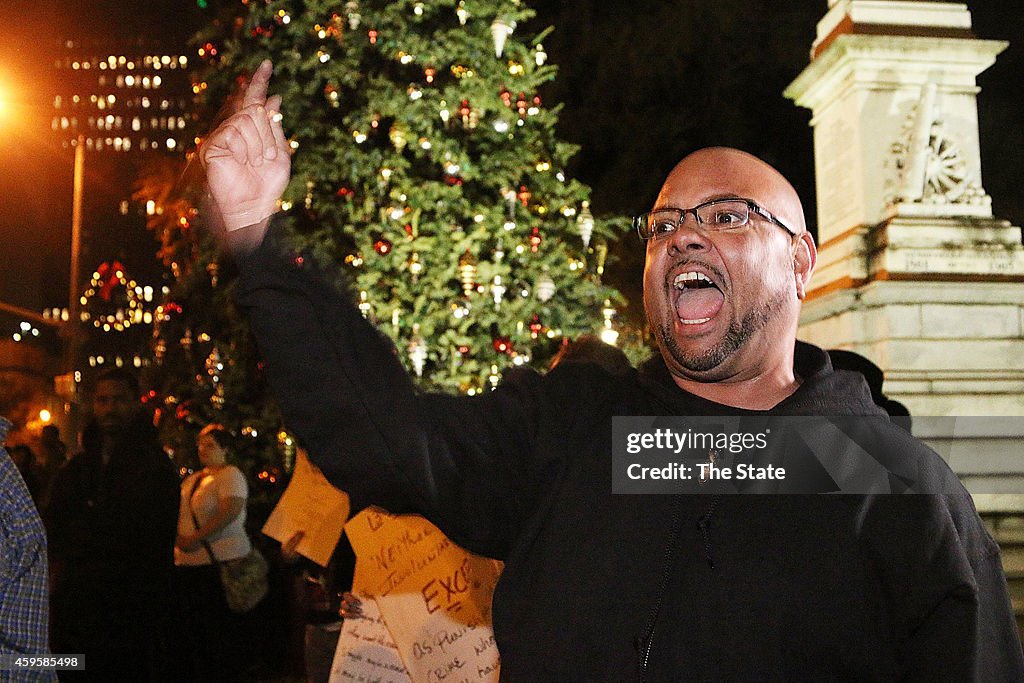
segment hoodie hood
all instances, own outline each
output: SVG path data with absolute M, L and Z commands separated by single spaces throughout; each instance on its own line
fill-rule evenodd
M 864 377 L 858 373 L 849 371 L 834 371 L 827 352 L 814 345 L 797 341 L 794 355 L 794 372 L 802 381 L 800 387 L 791 395 L 769 410 L 763 411 L 750 410 L 717 403 L 692 394 L 678 387 L 673 380 L 661 356 L 658 352 L 639 367 L 639 380 L 665 407 L 671 415 L 774 415 L 799 416 L 807 415 L 826 416 L 882 416 L 887 414 L 873 402 L 870 390 Z

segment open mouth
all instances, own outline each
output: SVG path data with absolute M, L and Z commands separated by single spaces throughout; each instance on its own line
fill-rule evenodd
M 699 325 L 710 321 L 721 309 L 724 304 L 724 294 L 718 285 L 705 273 L 693 270 L 689 270 L 677 274 L 673 280 L 675 311 L 680 322 L 685 325 Z

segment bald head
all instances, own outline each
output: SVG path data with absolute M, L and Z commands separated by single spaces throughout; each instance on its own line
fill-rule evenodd
M 794 390 L 793 352 L 800 308 L 817 254 L 806 226 L 800 199 L 791 184 L 771 166 L 744 151 L 726 148 L 708 148 L 690 154 L 671 170 L 653 208 L 679 210 L 680 221 L 675 228 L 647 239 L 644 278 L 644 307 L 669 372 L 680 388 L 728 405 L 759 409 L 772 406 Z M 751 212 L 749 222 L 710 229 L 699 224 L 692 207 L 723 199 L 745 199 L 762 208 Z
M 752 199 L 777 217 L 797 234 L 807 231 L 800 197 L 788 180 L 772 166 L 752 155 L 737 149 L 722 147 L 710 147 L 691 153 L 675 166 L 664 183 L 655 204 L 655 208 L 671 206 L 686 208 L 717 197 L 736 196 Z M 684 197 L 687 203 L 680 206 L 675 203 Z

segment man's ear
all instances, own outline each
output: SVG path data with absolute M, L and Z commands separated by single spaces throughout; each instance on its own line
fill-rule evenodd
M 808 284 L 816 263 L 817 253 L 813 238 L 808 231 L 804 232 L 794 238 L 793 247 L 793 257 L 794 279 L 798 299 L 802 300 L 806 297 Z

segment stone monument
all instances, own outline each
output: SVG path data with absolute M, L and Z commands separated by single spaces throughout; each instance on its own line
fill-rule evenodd
M 1007 42 L 979 39 L 972 33 L 970 11 L 964 3 L 928 1 L 829 0 L 829 9 L 818 25 L 809 65 L 787 88 L 784 95 L 812 111 L 816 168 L 819 261 L 801 319 L 800 337 L 825 347 L 849 349 L 867 356 L 886 371 L 885 391 L 920 416 L 1024 416 L 1024 250 L 1020 228 L 994 217 L 981 177 L 976 76 L 994 63 Z M 956 451 L 952 466 L 982 489 L 1024 492 L 1024 430 L 1014 427 L 1024 420 L 1001 420 L 998 434 L 975 435 L 980 442 L 958 433 L 925 434 L 943 449 Z M 964 450 L 984 441 L 994 448 L 984 463 Z

